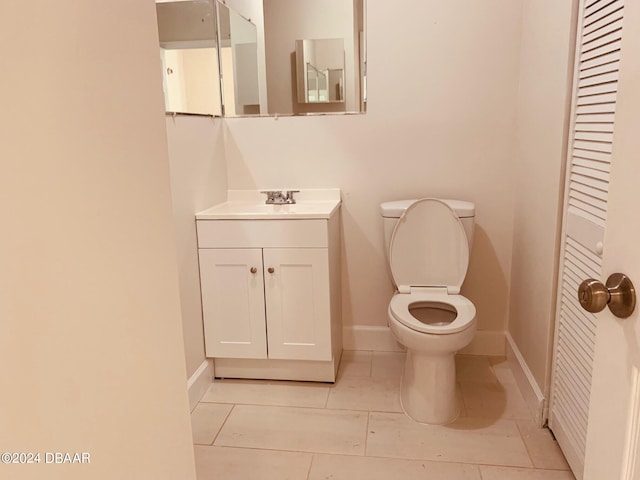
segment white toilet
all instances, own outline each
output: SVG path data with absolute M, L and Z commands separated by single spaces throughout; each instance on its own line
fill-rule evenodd
M 458 418 L 460 407 L 456 393 L 455 370 L 455 353 L 469 344 L 476 333 L 476 309 L 472 302 L 459 293 L 466 274 L 473 235 L 475 208 L 473 203 L 456 200 L 423 199 L 388 202 L 381 204 L 389 266 L 397 289 L 389 305 L 388 312 L 389 327 L 397 341 L 408 348 L 401 385 L 401 400 L 404 411 L 416 421 L 428 424 L 447 424 Z

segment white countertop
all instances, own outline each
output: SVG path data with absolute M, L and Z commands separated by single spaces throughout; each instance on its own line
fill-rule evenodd
M 341 203 L 339 189 L 301 189 L 295 196 L 296 204 L 265 204 L 266 196 L 258 190 L 228 190 L 227 201 L 213 206 L 196 214 L 196 220 L 247 219 L 260 219 L 264 220 L 273 219 L 329 219 L 339 207 Z M 275 188 L 266 190 L 297 190 L 293 188 Z

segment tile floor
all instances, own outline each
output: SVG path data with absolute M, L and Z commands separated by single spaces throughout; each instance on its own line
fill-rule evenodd
M 229 480 L 379 480 L 392 478 L 414 480 L 572 480 L 566 461 L 549 431 L 535 427 L 511 372 L 503 358 L 458 355 L 456 364 L 459 395 L 463 405 L 460 418 L 448 426 L 429 426 L 417 424 L 403 414 L 399 401 L 399 384 L 405 354 L 357 351 L 344 351 L 336 384 L 247 380 L 216 380 L 192 413 L 193 432 L 198 480 L 222 479 Z

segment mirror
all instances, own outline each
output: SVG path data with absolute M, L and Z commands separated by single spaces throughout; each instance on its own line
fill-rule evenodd
M 167 1 L 158 0 L 156 4 L 165 106 L 167 112 L 187 113 L 213 115 L 221 115 L 219 71 L 216 24 L 214 12 L 213 0 Z
M 343 39 L 319 39 L 317 40 L 296 40 L 296 47 L 297 99 L 298 103 L 321 103 L 344 102 L 344 44 Z
M 366 46 L 364 32 L 365 0 L 188 0 L 176 1 L 156 0 L 161 51 L 163 59 L 163 79 L 167 111 L 229 116 L 262 115 L 301 115 L 335 113 L 363 113 L 366 109 Z
M 255 115 L 260 114 L 257 29 L 250 19 L 242 17 L 238 12 L 230 9 L 224 4 L 218 3 L 218 22 L 220 35 L 219 40 L 222 74 L 223 112 L 225 116 Z

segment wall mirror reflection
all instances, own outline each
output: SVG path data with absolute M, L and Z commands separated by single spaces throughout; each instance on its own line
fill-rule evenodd
M 189 113 L 211 115 L 222 115 L 220 98 L 220 78 L 218 58 L 216 21 L 213 0 L 167 1 L 158 0 L 156 4 L 165 105 L 166 112 Z
M 175 1 L 157 0 L 158 22 L 162 56 L 166 106 L 167 112 L 202 113 L 232 117 L 262 115 L 299 115 L 337 113 L 363 113 L 366 109 L 366 79 L 365 0 L 191 0 Z
M 261 111 L 259 87 L 258 40 L 257 26 L 248 18 L 244 17 L 234 10 L 219 2 L 217 12 L 219 31 L 219 40 L 222 76 L 222 96 L 223 112 L 225 116 L 259 115 Z
M 344 39 L 323 39 L 309 40 L 296 40 L 297 102 L 302 103 L 321 103 L 344 102 Z

